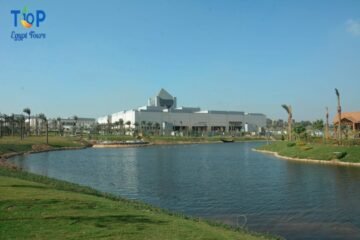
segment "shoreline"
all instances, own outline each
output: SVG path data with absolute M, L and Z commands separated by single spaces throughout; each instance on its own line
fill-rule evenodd
M 89 145 L 76 147 L 70 147 L 50 148 L 37 150 L 33 150 L 21 152 L 15 152 L 5 153 L 0 155 L 0 160 L 6 159 L 5 160 L 15 156 L 23 155 L 40 153 L 53 151 L 72 150 L 77 150 L 89 148 L 119 148 L 142 147 L 150 146 L 173 145 L 180 145 L 201 144 L 205 144 L 224 143 L 220 141 L 207 141 L 193 142 L 181 141 L 173 142 L 169 142 L 163 141 L 165 142 L 150 142 L 146 144 L 103 144 L 89 143 Z M 233 143 L 254 142 L 259 142 L 268 141 L 266 140 L 239 140 L 241 141 L 236 141 Z
M 330 160 L 320 160 L 316 159 L 300 158 L 289 157 L 281 155 L 277 152 L 270 151 L 266 150 L 261 150 L 252 148 L 254 149 L 251 150 L 256 152 L 273 155 L 278 158 L 284 160 L 294 161 L 308 163 L 317 164 L 321 164 L 339 166 L 351 166 L 360 167 L 360 163 L 344 162 L 340 161 L 336 159 Z
M 182 145 L 201 144 L 217 144 L 224 143 L 221 141 L 207 141 L 193 142 L 185 141 L 169 142 L 165 142 L 167 141 L 162 142 L 158 141 L 160 142 L 150 142 L 146 144 L 100 144 L 94 143 L 91 148 L 123 148 L 142 147 L 158 146 L 177 145 Z M 234 143 L 253 142 L 263 142 L 268 140 L 243 140 L 232 142 Z
M 141 207 L 147 211 L 154 211 L 167 217 L 174 217 L 181 220 L 187 220 L 207 224 L 209 227 L 223 229 L 223 231 L 230 231 L 234 234 L 244 234 L 245 238 L 258 239 L 279 239 L 267 233 L 255 232 L 238 228 L 219 222 L 204 218 L 197 217 L 193 217 L 176 212 L 174 212 L 137 200 L 133 200 L 120 196 L 116 196 L 105 192 L 101 192 L 85 186 L 79 185 L 75 183 L 60 180 L 51 178 L 38 174 L 34 174 L 30 172 L 26 171 L 7 160 L 13 157 L 23 155 L 53 151 L 72 150 L 79 150 L 93 147 L 90 145 L 85 146 L 52 148 L 33 150 L 21 152 L 11 152 L 0 155 L 0 168 L 5 169 L 3 171 L 10 171 L 12 174 L 5 174 L 0 176 L 29 181 L 39 183 L 48 182 L 48 180 L 61 183 L 59 189 L 55 187 L 56 190 L 66 191 L 91 195 L 105 199 L 117 201 L 123 203 L 127 206 Z M 170 145 L 195 144 L 220 143 L 222 142 L 177 142 L 173 143 L 154 143 L 141 146 L 128 145 L 122 147 L 136 147 Z M 32 176 L 39 176 L 35 178 Z M 61 189 L 65 187 L 65 189 Z
M 142 225 L 147 224 L 149 230 L 159 231 L 151 221 L 147 221 L 147 219 L 167 222 L 172 221 L 174 226 L 187 230 L 200 230 L 213 236 L 213 234 L 218 234 L 219 238 L 227 234 L 231 235 L 229 239 L 283 239 L 278 236 L 265 232 L 257 232 L 240 227 L 235 227 L 221 222 L 199 217 L 187 215 L 180 212 L 176 212 L 161 208 L 137 199 L 130 199 L 110 193 L 100 191 L 88 186 L 81 185 L 66 181 L 16 169 L 12 169 L 0 168 L 0 177 L 4 186 L 13 188 L 17 187 L 17 197 L 26 194 L 31 195 L 35 188 L 38 191 L 50 191 L 45 194 L 40 194 L 40 197 L 36 198 L 31 197 L 27 199 L 35 204 L 42 204 L 40 199 L 49 198 L 45 205 L 37 220 L 42 219 L 47 222 L 54 213 L 53 209 L 57 206 L 64 210 L 64 206 L 76 210 L 69 218 L 64 217 L 60 211 L 59 217 L 55 211 L 56 217 L 52 218 L 54 221 L 58 219 L 64 220 L 68 220 L 68 225 L 77 224 L 81 227 L 80 224 L 85 222 L 85 227 L 92 226 L 84 215 L 75 213 L 81 211 L 91 211 L 90 218 L 97 217 L 102 223 L 121 224 L 117 229 L 128 229 L 128 226 L 137 224 L 139 223 L 131 218 L 122 220 L 121 216 L 133 216 L 146 217 L 144 222 L 140 222 Z M 15 217 L 13 222 L 20 221 L 22 226 L 26 225 L 30 218 L 26 217 L 22 214 Z M 19 202 L 16 208 L 10 205 L 11 211 L 7 211 L 8 214 L 16 210 L 23 211 L 18 205 L 24 204 L 27 209 L 26 214 L 33 209 L 28 207 L 28 203 Z M 126 233 L 119 232 L 114 234 L 110 229 L 103 229 L 116 238 L 124 235 L 126 239 Z M 60 229 L 60 233 L 65 230 L 72 233 L 76 233 L 77 228 L 69 230 L 65 229 L 67 225 L 62 225 L 54 230 Z M 37 231 L 45 236 L 49 236 L 48 233 L 41 232 L 42 227 L 32 228 L 30 232 Z M 52 195 L 54 191 L 61 192 L 61 196 L 67 194 L 66 198 L 59 197 L 59 195 Z M 165 237 L 168 232 L 171 238 L 176 233 L 162 230 Z M 74 199 L 74 202 L 79 202 L 79 197 L 84 207 L 68 201 Z M 110 208 L 115 208 L 112 206 L 116 206 L 115 210 L 110 215 L 106 215 Z M 104 206 L 98 204 L 103 202 L 114 201 Z M 124 215 L 124 208 L 127 212 L 131 211 L 131 215 Z M 35 187 L 27 189 L 26 186 L 32 186 L 36 183 Z M 10 185 L 7 181 L 4 185 L 4 179 L 8 181 L 12 181 Z M 84 231 L 77 236 L 83 237 Z M 93 232 L 89 232 L 88 237 L 92 236 Z M 9 194 L 5 194 L 1 196 L 6 198 Z M 184 223 L 192 224 L 190 226 L 184 225 Z M 200 225 L 205 226 L 205 228 L 200 229 Z M 144 239 L 144 237 L 139 237 L 135 239 Z M 53 204 L 47 204 L 49 200 Z M 192 235 L 189 235 L 189 239 L 192 239 Z M 163 239 L 170 239 L 167 236 Z M 37 184 L 42 184 L 38 188 Z M 74 193 L 73 197 L 69 195 Z M 75 221 L 71 218 L 74 216 Z M 45 216 L 42 212 L 46 212 Z M 48 187 L 41 187 L 45 185 Z
M 51 148 L 38 150 L 34 150 L 22 152 L 17 152 L 5 153 L 1 155 L 0 156 L 0 167 L 10 168 L 13 169 L 22 170 L 21 168 L 14 164 L 8 161 L 7 160 L 13 157 L 18 156 L 26 155 L 31 154 L 41 153 L 46 152 L 57 151 L 74 150 L 78 150 L 85 149 L 90 147 L 92 146 L 80 146 L 78 147 L 69 147 L 55 148 Z
M 15 169 L 20 169 L 17 166 L 7 161 L 7 159 L 17 156 L 32 154 L 47 152 L 56 151 L 75 150 L 79 150 L 89 148 L 125 148 L 142 147 L 159 146 L 176 145 L 180 145 L 203 144 L 219 144 L 224 142 L 218 141 L 211 141 L 191 142 L 183 141 L 169 142 L 163 141 L 165 142 L 150 142 L 147 144 L 103 144 L 89 143 L 89 145 L 82 146 L 76 147 L 66 147 L 54 148 L 50 148 L 20 152 L 15 152 L 5 153 L 0 155 L 0 167 L 2 166 Z M 235 143 L 252 142 L 262 142 L 267 140 L 243 140 L 238 141 L 233 142 Z

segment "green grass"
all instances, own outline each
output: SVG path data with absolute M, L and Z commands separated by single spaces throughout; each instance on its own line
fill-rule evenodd
M 299 158 L 304 158 L 320 160 L 330 160 L 337 159 L 344 162 L 360 163 L 360 146 L 342 146 L 322 144 L 318 143 L 312 144 L 302 144 L 304 143 L 289 144 L 289 142 L 283 141 L 278 141 L 276 142 L 272 142 L 271 144 L 258 147 L 259 150 L 265 150 L 275 152 L 283 156 Z
M 34 145 L 46 145 L 46 136 L 31 136 L 26 138 L 22 140 L 18 137 L 4 137 L 0 138 L 0 155 L 6 153 L 31 151 Z M 86 146 L 78 139 L 80 138 L 69 137 L 53 136 L 49 136 L 49 143 L 48 148 L 77 147 Z
M 211 224 L 202 220 L 190 219 L 181 215 L 169 213 L 142 203 L 121 199 L 111 195 L 101 193 L 89 188 L 28 173 L 0 168 L 0 233 L 1 239 L 94 239 L 98 238 L 105 239 L 227 239 L 270 239 L 270 236 L 250 233 L 240 229 L 236 230 L 221 225 Z

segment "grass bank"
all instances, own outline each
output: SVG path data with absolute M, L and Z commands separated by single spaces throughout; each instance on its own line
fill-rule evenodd
M 49 136 L 49 144 L 46 144 L 46 136 L 30 136 L 22 140 L 18 137 L 4 137 L 0 138 L 0 156 L 6 154 L 34 151 L 48 150 L 62 148 L 66 148 L 85 147 L 87 143 L 82 141 L 78 138 L 72 137 Z
M 329 161 L 335 161 L 347 163 L 360 163 L 360 146 L 343 146 L 331 145 L 316 143 L 311 144 L 307 143 L 299 143 L 283 141 L 278 141 L 274 142 L 271 142 L 271 144 L 258 147 L 257 150 L 263 150 L 277 153 L 282 156 L 293 158 L 307 159 Z
M 249 233 L 240 229 L 234 230 L 222 225 L 212 224 L 202 220 L 190 219 L 182 215 L 172 214 L 160 209 L 138 202 L 126 200 L 85 187 L 24 172 L 0 168 L 0 233 L 1 239 L 93 239 L 97 238 L 106 239 L 226 239 L 272 239 L 272 237 L 258 234 Z

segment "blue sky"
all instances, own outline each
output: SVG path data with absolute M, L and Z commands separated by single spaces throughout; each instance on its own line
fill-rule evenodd
M 360 1 L 219 1 L 201 0 L 155 1 L 69 1 L 24 1 L 0 0 L 0 112 L 11 113 L 21 112 L 24 107 L 30 107 L 34 113 L 42 112 L 51 117 L 76 115 L 80 116 L 95 117 L 122 110 L 134 108 L 146 104 L 148 98 L 164 88 L 178 98 L 178 106 L 198 106 L 204 109 L 221 109 L 263 113 L 272 118 L 286 118 L 285 112 L 280 105 L 284 103 L 293 105 L 295 120 L 312 120 L 323 118 L 326 105 L 334 116 L 336 108 L 335 87 L 343 94 L 343 111 L 360 111 Z M 40 33 L 46 33 L 47 38 L 43 40 L 28 39 L 21 42 L 15 42 L 10 37 L 12 31 L 27 32 L 26 28 L 13 26 L 12 9 L 22 9 L 26 5 L 30 12 L 41 9 L 46 12 L 46 20 L 39 26 L 30 29 Z

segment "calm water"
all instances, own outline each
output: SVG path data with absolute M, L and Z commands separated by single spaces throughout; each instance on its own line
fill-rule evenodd
M 292 239 L 360 239 L 360 168 L 340 167 L 300 163 L 281 160 L 274 157 L 250 151 L 261 143 L 234 143 L 232 144 L 211 144 L 164 146 L 120 149 L 91 149 L 42 153 L 13 158 L 12 161 L 31 172 L 89 186 L 99 190 L 134 199 L 138 199 L 160 207 L 188 214 L 217 220 L 230 224 L 244 226 L 252 230 L 273 233 Z

